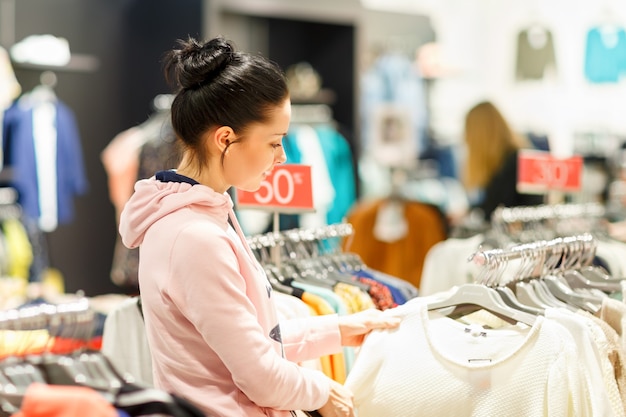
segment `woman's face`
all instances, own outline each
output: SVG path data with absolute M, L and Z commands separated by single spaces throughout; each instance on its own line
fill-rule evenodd
M 268 122 L 251 124 L 240 142 L 234 143 L 228 149 L 224 159 L 224 172 L 228 183 L 239 189 L 252 192 L 258 190 L 262 182 L 270 173 L 276 165 L 286 162 L 286 156 L 282 144 L 283 137 L 287 134 L 291 113 L 291 101 L 287 98 L 283 103 L 270 112 Z

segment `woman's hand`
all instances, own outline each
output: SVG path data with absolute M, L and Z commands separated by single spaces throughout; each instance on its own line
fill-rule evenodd
M 360 346 L 363 342 L 366 335 L 371 331 L 375 329 L 387 329 L 397 327 L 402 319 L 398 318 L 384 316 L 382 311 L 375 309 L 368 309 L 363 311 L 339 317 L 339 325 L 341 336 L 341 342 L 343 346 Z
M 330 380 L 330 393 L 328 401 L 324 406 L 317 410 L 323 417 L 355 417 L 354 411 L 353 396 L 349 389 L 348 389 L 334 380 Z

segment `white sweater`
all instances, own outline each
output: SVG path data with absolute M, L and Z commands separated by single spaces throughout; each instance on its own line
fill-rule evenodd
M 345 383 L 354 393 L 359 417 L 464 416 L 481 417 L 504 416 L 592 416 L 592 412 L 582 365 L 577 359 L 577 347 L 569 331 L 554 321 L 539 317 L 532 327 L 508 326 L 497 329 L 485 329 L 465 325 L 435 312 L 428 312 L 422 301 L 415 299 L 400 307 L 386 311 L 386 314 L 405 316 L 400 327 L 394 330 L 375 331 L 368 336 Z

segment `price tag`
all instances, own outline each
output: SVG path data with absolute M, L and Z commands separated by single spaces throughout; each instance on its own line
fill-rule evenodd
M 581 190 L 581 180 L 583 164 L 583 160 L 581 156 L 575 156 L 567 158 L 556 158 L 548 152 L 529 150 L 520 150 L 518 157 L 517 188 L 519 192 L 540 194 L 550 191 L 554 191 L 575 192 Z
M 287 213 L 297 213 L 309 211 L 314 211 L 311 177 L 311 166 L 295 164 L 284 164 L 276 167 L 269 176 L 263 180 L 259 189 L 255 192 L 248 192 L 237 189 L 237 206 L 240 208 L 259 208 Z

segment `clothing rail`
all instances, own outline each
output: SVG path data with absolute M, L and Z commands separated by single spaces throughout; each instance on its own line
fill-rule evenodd
M 503 272 L 512 261 L 519 260 L 518 269 L 512 278 L 519 280 L 547 274 L 560 269 L 567 269 L 575 266 L 581 267 L 590 265 L 595 254 L 597 242 L 591 234 L 577 235 L 557 238 L 547 241 L 539 241 L 517 245 L 507 249 L 496 249 L 474 252 L 467 260 L 483 267 L 482 274 L 477 278 L 478 282 L 489 286 L 506 284 L 502 281 Z
M 294 259 L 298 257 L 305 258 L 311 256 L 311 251 L 315 248 L 317 243 L 324 242 L 331 239 L 347 237 L 353 235 L 353 228 L 351 224 L 347 223 L 338 223 L 315 228 L 299 228 L 250 236 L 247 239 L 249 245 L 261 258 L 261 262 L 266 262 L 271 258 L 273 263 L 278 266 L 281 264 L 281 256 L 286 253 L 287 258 Z
M 351 224 L 345 223 L 339 223 L 316 228 L 312 228 L 292 229 L 279 232 L 270 232 L 262 234 L 250 236 L 247 239 L 251 247 L 258 248 L 264 247 L 268 248 L 278 246 L 283 244 L 287 241 L 296 242 L 306 242 L 319 241 L 332 238 L 337 238 L 351 236 L 353 233 L 353 228 Z
M 74 302 L 55 305 L 46 303 L 15 309 L 0 311 L 0 331 L 11 331 L 24 332 L 40 330 L 47 331 L 49 341 L 57 337 L 75 340 L 80 347 L 84 347 L 90 340 L 95 330 L 95 313 L 90 307 L 87 299 L 83 298 Z M 22 350 L 18 345 L 14 351 L 4 351 L 8 343 L 0 343 L 0 355 L 5 356 Z
M 583 217 L 592 217 L 597 218 L 601 217 L 605 214 L 605 210 L 604 206 L 598 203 L 585 203 L 583 204 L 564 204 L 516 207 L 500 207 L 495 210 L 492 216 L 492 222 L 502 222 L 506 223 L 519 222 L 529 222 L 553 219 L 567 219 Z
M 507 243 L 523 243 L 556 238 L 570 235 L 587 233 L 592 231 L 596 236 L 602 234 L 606 228 L 600 221 L 605 215 L 605 207 L 598 203 L 588 203 L 584 204 L 567 204 L 513 207 L 507 208 L 500 207 L 494 211 L 491 221 L 492 229 L 496 235 L 496 239 L 500 242 L 499 246 L 503 247 Z

